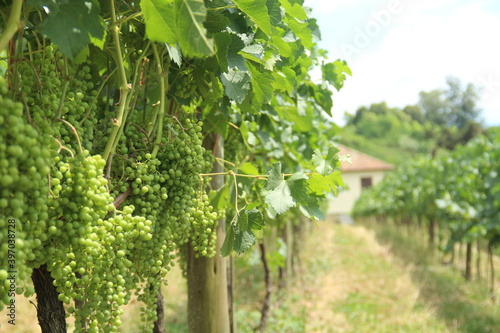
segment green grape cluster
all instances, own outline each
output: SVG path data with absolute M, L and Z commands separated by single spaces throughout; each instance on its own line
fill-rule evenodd
M 6 278 L 11 275 L 10 271 L 15 271 L 17 288 L 22 286 L 25 279 L 29 277 L 33 266 L 32 262 L 40 252 L 42 243 L 45 239 L 45 229 L 48 218 L 47 198 L 48 190 L 48 178 L 52 158 L 50 150 L 51 142 L 49 138 L 40 134 L 23 117 L 23 105 L 12 101 L 8 95 L 8 90 L 4 78 L 0 77 L 0 242 L 0 310 L 7 303 L 12 295 L 10 283 Z
M 144 138 L 143 132 L 133 125 L 125 131 L 126 138 L 130 140 L 127 149 L 122 149 L 121 153 L 128 153 L 127 157 L 115 156 L 113 160 L 111 188 L 115 196 L 128 193 L 126 202 L 135 206 L 137 212 L 152 222 L 148 229 L 155 236 L 149 241 L 137 240 L 134 248 L 139 250 L 132 267 L 146 277 L 147 287 L 141 288 L 138 299 L 147 305 L 142 313 L 142 320 L 146 323 L 145 330 L 149 330 L 156 317 L 156 295 L 163 279 L 173 263 L 173 252 L 177 249 L 182 249 L 190 241 L 196 252 L 196 256 L 215 256 L 216 226 L 217 215 L 209 204 L 208 196 L 203 188 L 200 174 L 211 170 L 213 162 L 211 155 L 202 146 L 202 123 L 192 123 L 190 119 L 166 118 L 164 126 L 169 129 L 163 136 L 157 156 L 145 152 L 153 149 L 152 140 Z
M 70 312 L 75 314 L 76 331 L 107 332 L 116 331 L 120 324 L 119 317 L 122 313 L 120 306 L 130 301 L 130 291 L 145 279 L 136 264 L 136 252 L 142 250 L 135 247 L 143 241 L 149 242 L 152 238 L 151 229 L 152 222 L 141 216 L 133 215 L 134 206 L 126 206 L 120 211 L 115 210 L 114 200 L 107 188 L 108 181 L 103 175 L 105 162 L 100 155 L 91 155 L 87 150 L 77 155 L 63 158 L 56 157 L 56 168 L 51 177 L 51 192 L 48 203 L 51 211 L 48 227 L 49 238 L 45 245 L 47 267 L 54 279 L 54 283 L 59 293 L 59 299 L 67 304 L 73 299 L 81 305 L 77 308 L 70 308 Z
M 145 140 L 140 131 L 134 126 L 130 127 L 125 133 L 126 138 L 131 138 L 129 148 L 123 149 L 122 153 L 129 152 L 128 157 L 120 159 L 115 156 L 113 163 L 113 171 L 112 190 L 115 196 L 128 191 L 127 203 L 134 205 L 138 213 L 153 221 L 153 228 L 157 244 L 166 244 L 168 252 L 191 242 L 197 253 L 204 256 L 213 256 L 215 252 L 215 223 L 217 215 L 209 204 L 208 196 L 202 186 L 200 174 L 210 172 L 213 162 L 213 157 L 202 145 L 202 122 L 194 123 L 189 118 L 181 119 L 168 117 L 165 121 L 164 127 L 168 129 L 168 133 L 164 133 L 157 156 L 153 157 L 150 153 L 144 153 L 153 149 L 152 139 Z M 157 253 L 154 257 L 164 262 L 165 253 Z M 130 161 L 131 157 L 135 157 L 135 161 Z
M 246 155 L 247 157 L 250 152 L 245 144 L 240 130 L 230 126 L 228 127 L 227 136 L 224 142 L 229 142 L 230 144 L 225 145 L 224 149 L 224 153 L 225 159 L 233 162 L 238 164 L 239 162 L 243 160 Z
M 141 314 L 144 322 L 151 326 L 156 318 L 156 298 L 162 279 L 169 270 L 174 249 L 172 245 L 172 236 L 165 227 L 165 221 L 162 214 L 165 208 L 168 196 L 164 178 L 157 169 L 161 164 L 158 159 L 152 158 L 150 154 L 138 155 L 139 160 L 126 170 L 130 182 L 128 183 L 130 194 L 127 202 L 132 203 L 136 208 L 137 212 L 146 217 L 152 223 L 144 227 L 155 237 L 147 240 L 140 239 L 136 241 L 135 246 L 138 252 L 133 265 L 135 271 L 143 276 L 143 281 L 147 283 L 139 295 L 138 300 L 144 302 L 147 306 Z M 151 327 L 147 326 L 145 331 L 151 331 Z
M 180 102 L 184 104 L 188 104 L 194 97 L 200 95 L 196 92 L 198 87 L 192 71 L 188 69 L 181 72 L 177 78 L 175 79 L 173 96 Z
M 215 230 L 217 216 L 208 202 L 208 197 L 205 190 L 201 188 L 201 180 L 199 174 L 210 171 L 213 163 L 213 157 L 202 146 L 202 123 L 192 123 L 189 118 L 182 123 L 174 123 L 170 124 L 173 133 L 177 133 L 164 147 L 157 158 L 162 161 L 162 165 L 167 166 L 163 170 L 163 174 L 166 180 L 168 195 L 168 203 L 165 215 L 169 222 L 168 228 L 173 235 L 173 239 L 178 247 L 191 242 L 196 252 L 204 256 L 213 256 L 215 252 Z
M 95 116 L 97 109 L 96 97 L 98 93 L 92 78 L 90 65 L 86 64 L 77 67 L 69 65 L 61 53 L 53 45 L 48 45 L 43 53 L 36 53 L 32 55 L 33 59 L 20 62 L 17 69 L 20 87 L 20 98 L 24 100 L 29 114 L 35 124 L 45 133 L 50 133 L 63 145 L 68 146 L 74 150 L 79 149 L 78 142 L 75 138 L 76 134 L 85 141 L 81 142 L 85 149 L 92 150 L 94 141 L 95 128 L 99 118 Z M 74 134 L 72 127 L 76 130 Z
M 145 331 L 151 331 L 156 315 L 156 295 L 173 262 L 176 250 L 182 254 L 186 244 L 190 243 L 198 256 L 215 256 L 216 233 L 218 213 L 213 211 L 208 198 L 201 173 L 211 172 L 213 157 L 203 146 L 202 124 L 180 115 L 176 118 L 165 116 L 163 133 L 157 133 L 158 109 L 131 110 L 115 153 L 106 161 L 99 155 L 93 154 L 109 137 L 111 111 L 98 110 L 99 99 L 97 86 L 102 80 L 92 74 L 91 64 L 71 65 L 54 46 L 50 45 L 41 52 L 31 54 L 30 58 L 17 63 L 15 81 L 20 88 L 16 96 L 24 103 L 25 110 L 5 97 L 7 89 L 1 81 L 0 122 L 1 139 L 8 143 L 0 142 L 0 214 L 6 214 L 5 222 L 11 216 L 23 222 L 18 238 L 19 258 L 34 267 L 46 264 L 59 294 L 59 299 L 70 306 L 68 312 L 74 315 L 76 332 L 114 332 L 120 325 L 121 306 L 129 302 L 133 289 L 146 305 L 141 314 Z M 198 89 L 191 70 L 183 70 L 172 90 L 178 104 L 189 104 Z M 31 270 L 26 268 L 19 271 L 23 278 L 29 277 Z M 1 260 L 0 277 L 6 274 Z M 6 248 L 2 243 L 2 253 Z

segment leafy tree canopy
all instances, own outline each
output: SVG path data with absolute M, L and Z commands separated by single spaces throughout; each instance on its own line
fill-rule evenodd
M 407 105 L 403 109 L 390 107 L 384 102 L 359 107 L 353 115 L 346 114 L 346 124 L 343 129 L 340 141 L 345 144 L 366 152 L 395 164 L 420 155 L 434 154 L 439 147 L 450 151 L 458 144 L 464 144 L 483 131 L 482 126 L 478 120 L 480 110 L 477 105 L 479 94 L 477 87 L 470 83 L 464 87 L 458 78 L 448 76 L 446 88 L 420 92 L 419 102 L 415 105 Z

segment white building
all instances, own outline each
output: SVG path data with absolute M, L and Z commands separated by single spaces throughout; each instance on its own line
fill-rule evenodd
M 388 171 L 393 169 L 394 166 L 376 158 L 340 144 L 336 146 L 340 149 L 339 155 L 350 155 L 352 163 L 342 162 L 342 174 L 345 184 L 345 188 L 339 191 L 338 197 L 333 200 L 328 211 L 328 215 L 338 222 L 347 223 L 351 222 L 350 216 L 354 203 L 364 189 L 368 188 L 380 182 Z

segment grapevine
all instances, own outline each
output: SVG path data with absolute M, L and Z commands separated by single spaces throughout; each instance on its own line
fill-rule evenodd
M 43 255 L 42 242 L 47 239 L 46 230 L 50 212 L 48 208 L 48 178 L 50 170 L 49 166 L 53 154 L 50 149 L 54 144 L 49 137 L 42 135 L 27 122 L 23 112 L 23 105 L 12 100 L 9 96 L 5 80 L 0 77 L 0 186 L 0 217 L 2 226 L 0 236 L 1 243 L 0 276 L 7 276 L 7 272 L 17 268 L 19 279 L 24 280 L 31 275 L 31 267 L 26 265 L 15 266 L 16 261 L 34 261 Z M 10 281 L 6 280 L 0 287 L 1 295 L 0 308 L 9 302 L 8 296 L 10 288 Z M 12 219 L 17 222 L 15 232 L 7 226 L 7 222 Z M 14 248 L 16 252 L 15 261 L 11 255 Z
M 309 55 L 316 57 L 311 40 L 315 23 L 300 4 L 293 4 L 295 18 L 284 9 L 293 7 L 287 1 L 265 4 L 264 19 L 256 19 L 259 13 L 242 1 L 173 1 L 167 6 L 157 6 L 157 1 L 93 1 L 69 3 L 63 0 L 49 2 L 13 0 L 12 11 L 2 3 L 2 13 L 11 13 L 0 40 L 0 50 L 6 49 L 4 77 L 0 78 L 0 241 L 0 277 L 3 281 L 8 270 L 8 247 L 11 242 L 5 223 L 13 218 L 19 225 L 15 241 L 18 266 L 19 292 L 34 293 L 28 281 L 31 273 L 45 267 L 52 278 L 58 300 L 75 320 L 75 332 L 116 332 L 121 324 L 122 307 L 135 296 L 143 305 L 141 311 L 142 331 L 151 331 L 157 318 L 157 295 L 177 257 L 186 275 L 188 268 L 225 261 L 221 255 L 248 250 L 257 240 L 253 231 L 263 229 L 266 216 L 273 217 L 295 208 L 311 218 L 324 218 L 318 204 L 327 193 L 308 177 L 316 175 L 334 189 L 340 182 L 329 177 L 338 167 L 334 152 L 328 148 L 326 160 L 317 146 L 328 145 L 329 134 L 319 124 L 324 123 L 322 112 L 331 112 L 331 95 L 322 84 L 314 85 L 307 74 L 312 64 Z M 323 80 L 340 85 L 344 75 L 326 75 Z M 7 295 L 11 284 L 1 282 L 0 293 Z M 223 234 L 225 216 L 230 220 L 227 237 Z M 227 155 L 225 160 L 219 149 L 226 142 Z M 0 308 L 9 303 L 10 297 L 2 296 Z
M 475 138 L 463 146 L 459 146 L 453 151 L 431 159 L 430 157 L 408 162 L 377 185 L 362 195 L 355 205 L 354 214 L 359 217 L 368 216 L 384 216 L 410 224 L 411 219 L 419 218 L 427 223 L 429 242 L 430 246 L 437 247 L 445 254 L 452 252 L 456 243 L 461 242 L 470 244 L 474 241 L 484 241 L 488 244 L 489 250 L 498 245 L 499 233 L 499 225 L 496 217 L 500 209 L 498 198 L 498 153 L 500 149 L 499 131 L 493 128 L 486 135 Z M 466 266 L 466 278 L 470 278 L 470 261 Z M 439 227 L 439 241 L 435 240 L 435 227 Z

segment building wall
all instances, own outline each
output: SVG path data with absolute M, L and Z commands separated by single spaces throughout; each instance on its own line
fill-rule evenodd
M 365 177 L 371 177 L 372 181 L 372 186 L 376 184 L 382 180 L 386 172 L 387 171 L 362 171 L 360 172 L 354 172 L 342 173 L 343 178 L 345 183 L 348 188 L 340 192 L 338 196 L 330 204 L 328 212 L 329 215 L 350 215 L 354 203 L 361 193 L 362 189 L 361 184 L 361 179 Z

